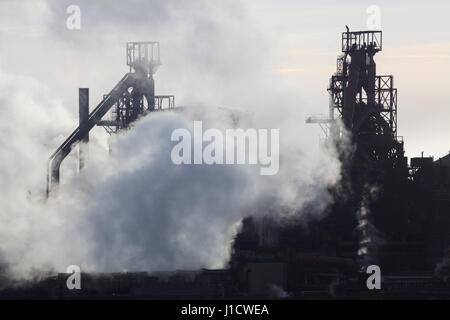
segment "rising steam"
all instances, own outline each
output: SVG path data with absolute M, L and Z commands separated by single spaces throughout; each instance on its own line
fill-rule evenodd
M 2 181 L 6 183 L 2 194 L 1 231 L 1 251 L 11 273 L 17 277 L 25 277 L 37 269 L 64 271 L 68 265 L 80 265 L 84 271 L 100 271 L 139 270 L 149 271 L 224 266 L 236 227 L 244 216 L 250 214 L 264 214 L 268 205 L 279 204 L 299 211 L 304 204 L 316 201 L 318 206 L 326 206 L 328 199 L 326 187 L 336 182 L 339 175 L 339 163 L 329 154 L 323 153 L 316 163 L 311 163 L 298 147 L 280 142 L 281 159 L 280 172 L 275 176 L 260 176 L 257 166 L 221 166 L 195 165 L 175 166 L 169 158 L 173 144 L 170 140 L 171 132 L 177 128 L 190 128 L 192 117 L 200 118 L 208 125 L 215 128 L 235 127 L 235 123 L 228 113 L 218 110 L 214 114 L 201 109 L 193 113 L 178 114 L 174 113 L 154 114 L 139 121 L 133 129 L 112 138 L 110 156 L 97 156 L 92 151 L 86 168 L 60 187 L 58 197 L 47 202 L 43 201 L 45 160 L 55 142 L 48 146 L 49 136 L 56 135 L 53 130 L 43 135 L 56 111 L 61 112 L 57 104 L 45 103 L 55 108 L 47 110 L 39 104 L 40 94 L 29 96 L 27 101 L 3 101 L 3 106 L 11 112 L 9 119 L 12 128 L 2 127 Z M 31 121 L 25 130 L 15 130 L 27 112 L 20 113 L 20 105 L 26 102 L 35 106 L 37 120 Z M 312 171 L 307 172 L 297 169 L 300 164 Z M 248 125 L 244 119 L 239 125 Z
M 83 24 L 88 32 L 68 33 L 63 23 L 58 24 L 58 14 L 65 15 L 64 2 L 49 2 L 42 9 L 52 18 L 48 33 L 32 48 L 51 47 L 55 56 L 46 56 L 47 51 L 41 51 L 39 63 L 52 67 L 53 76 L 38 80 L 4 73 L 0 73 L 0 105 L 2 112 L 0 123 L 0 182 L 0 269 L 13 278 L 29 278 L 38 271 L 65 271 L 68 265 L 80 265 L 83 271 L 152 271 L 224 266 L 228 258 L 231 241 L 242 218 L 248 215 L 265 215 L 269 208 L 280 206 L 298 214 L 305 205 L 320 213 L 332 200 L 326 189 L 340 180 L 340 164 L 334 151 L 317 148 L 318 140 L 303 124 L 305 115 L 296 89 L 280 82 L 276 75 L 271 74 L 269 61 L 275 61 L 269 48 L 276 48 L 276 42 L 259 34 L 237 11 L 242 12 L 240 4 L 216 6 L 206 5 L 207 1 L 181 4 L 177 1 L 139 2 L 141 20 L 152 24 L 137 24 L 133 19 L 137 7 L 126 5 L 125 19 L 116 19 L 115 11 L 103 11 L 91 1 L 80 1 L 84 16 L 95 25 Z M 77 174 L 75 152 L 63 163 L 60 190 L 57 198 L 45 201 L 46 162 L 50 154 L 76 126 L 76 114 L 67 110 L 75 110 L 76 98 L 72 94 L 78 86 L 94 86 L 91 91 L 92 105 L 115 84 L 112 79 L 120 79 L 124 70 L 122 65 L 116 69 L 110 67 L 124 62 L 120 58 L 124 43 L 136 39 L 165 40 L 161 43 L 164 66 L 156 76 L 157 93 L 173 93 L 186 107 L 187 112 L 154 114 L 138 121 L 133 129 L 110 139 L 111 154 L 107 151 L 97 133 L 92 135 L 87 165 L 81 173 Z M 258 166 L 214 166 L 203 165 L 175 166 L 170 159 L 172 131 L 177 128 L 190 128 L 193 120 L 202 120 L 206 126 L 220 130 L 237 126 L 244 128 L 280 129 L 280 172 L 274 176 L 260 176 Z M 226 111 L 216 106 L 240 109 L 245 114 Z M 24 65 L 38 66 L 36 61 L 24 61 Z M 57 59 L 66 54 L 67 61 Z M 71 81 L 66 75 L 75 75 Z

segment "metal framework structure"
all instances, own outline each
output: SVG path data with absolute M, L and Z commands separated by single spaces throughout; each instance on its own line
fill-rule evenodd
M 147 73 L 154 74 L 157 67 L 161 64 L 160 57 L 160 47 L 159 42 L 148 41 L 150 42 L 128 42 L 126 48 L 126 58 L 127 64 L 130 68 L 130 72 L 135 69 L 138 64 L 142 65 Z
M 328 117 L 311 116 L 306 119 L 306 123 L 317 123 L 322 127 L 328 138 L 340 138 L 344 130 L 351 132 L 353 141 L 360 149 L 365 149 L 365 156 L 374 160 L 385 159 L 398 159 L 403 157 L 403 141 L 397 134 L 397 90 L 394 86 L 393 75 L 376 75 L 376 64 L 374 60 L 375 54 L 382 50 L 382 31 L 358 31 L 352 32 L 348 31 L 341 34 L 342 54 L 337 57 L 337 71 L 330 79 L 328 90 L 330 95 L 329 112 Z
M 362 265 L 373 263 L 377 258 L 377 248 L 372 246 L 377 233 L 372 233 L 372 226 L 392 239 L 407 235 L 397 227 L 405 223 L 404 216 L 398 215 L 393 217 L 392 212 L 403 210 L 404 200 L 403 195 L 398 194 L 398 190 L 405 190 L 408 172 L 407 159 L 404 155 L 403 139 L 397 135 L 397 94 L 392 75 L 376 75 L 375 55 L 382 50 L 382 31 L 360 31 L 352 32 L 348 29 L 342 34 L 341 43 L 342 53 L 337 57 L 336 71 L 331 77 L 327 90 L 330 96 L 328 117 L 308 117 L 307 122 L 326 126 L 327 140 L 335 146 L 342 164 L 342 173 L 343 179 L 336 196 L 337 201 L 333 208 L 334 214 L 324 224 L 331 238 L 357 242 L 355 257 Z M 373 192 L 377 193 L 377 201 L 373 201 Z M 377 212 L 371 215 L 367 212 Z
M 327 134 L 327 145 L 333 146 L 341 163 L 341 181 L 328 189 L 333 200 L 320 221 L 307 221 L 307 233 L 304 222 L 280 224 L 276 227 L 278 242 L 275 248 L 266 248 L 257 241 L 266 235 L 257 228 L 261 223 L 256 216 L 242 220 L 242 228 L 235 238 L 230 266 L 237 275 L 239 289 L 248 287 L 250 264 L 255 261 L 255 256 L 273 255 L 274 260 L 293 265 L 284 270 L 295 270 L 300 275 L 286 275 L 289 279 L 284 289 L 290 292 L 301 292 L 302 297 L 310 285 L 317 286 L 324 274 L 336 273 L 332 278 L 324 281 L 328 286 L 335 281 L 350 284 L 348 274 L 356 271 L 355 281 L 362 290 L 356 290 L 350 285 L 347 292 L 359 292 L 354 296 L 360 296 L 361 292 L 367 292 L 364 275 L 369 265 L 378 265 L 392 278 L 387 281 L 401 282 L 402 294 L 398 296 L 404 298 L 413 292 L 421 294 L 435 285 L 429 279 L 441 278 L 443 284 L 450 276 L 450 248 L 449 244 L 450 218 L 450 154 L 436 161 L 431 157 L 411 158 L 410 167 L 404 153 L 402 137 L 398 136 L 397 117 L 397 94 L 392 75 L 377 75 L 374 57 L 382 48 L 382 31 L 365 31 L 349 32 L 342 33 L 342 51 L 337 60 L 337 71 L 331 77 L 328 89 L 330 100 L 328 114 L 321 116 L 315 115 L 307 118 L 307 123 L 318 123 Z M 316 256 L 327 257 L 329 264 L 319 258 L 310 263 L 302 257 L 311 257 L 313 252 Z M 305 214 L 316 211 L 315 203 L 298 210 Z M 345 268 L 335 258 L 351 260 L 355 265 Z M 393 286 L 382 294 L 387 297 L 395 290 Z M 288 257 L 279 259 L 279 252 L 290 252 Z M 289 259 L 296 256 L 304 261 L 295 262 Z M 436 285 L 436 290 L 444 292 L 442 285 Z M 424 280 L 423 274 L 431 275 L 428 280 Z M 308 280 L 311 275 L 316 279 Z M 283 213 L 283 208 L 276 209 Z M 380 299 L 378 292 L 375 298 Z
M 65 158 L 80 141 L 88 142 L 89 138 L 89 131 L 95 126 L 103 126 L 107 132 L 111 134 L 127 128 L 140 117 L 155 111 L 175 109 L 174 96 L 168 95 L 156 96 L 153 75 L 160 64 L 160 55 L 159 42 L 131 42 L 126 44 L 126 52 L 127 64 L 130 68 L 130 72 L 126 74 L 108 94 L 104 95 L 102 100 L 96 108 L 89 113 L 88 89 L 80 89 L 80 125 L 75 130 L 51 156 L 48 161 L 47 188 L 47 197 L 59 183 L 60 171 L 60 165 Z M 83 144 L 80 144 L 80 169 L 82 166 L 82 148 Z
M 342 33 L 342 52 L 349 53 L 355 51 L 360 51 L 360 50 L 377 52 L 382 50 L 382 31 L 354 31 L 352 32 L 348 31 Z

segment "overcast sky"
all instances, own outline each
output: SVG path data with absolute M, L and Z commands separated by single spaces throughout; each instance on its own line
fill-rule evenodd
M 394 84 L 398 89 L 398 108 L 399 134 L 405 138 L 405 148 L 408 156 L 416 156 L 423 150 L 425 155 L 444 156 L 450 151 L 450 99 L 448 87 L 450 80 L 450 1 L 311 1 L 252 1 L 250 13 L 264 30 L 270 30 L 280 37 L 282 45 L 279 70 L 298 85 L 304 96 L 316 112 L 325 111 L 327 102 L 325 90 L 330 72 L 335 68 L 333 56 L 339 53 L 339 33 L 343 31 L 345 23 L 353 30 L 366 30 L 368 15 L 366 11 L 370 5 L 378 5 L 381 12 L 381 27 L 383 31 L 383 51 L 376 56 L 378 74 L 394 74 Z
M 261 91 L 277 90 L 286 100 L 274 99 L 274 107 L 283 111 L 283 103 L 296 104 L 299 110 L 293 116 L 298 117 L 299 126 L 305 126 L 303 139 L 318 140 L 321 132 L 318 128 L 303 123 L 308 114 L 328 113 L 328 95 L 326 89 L 329 78 L 335 70 L 335 60 L 340 51 L 340 34 L 348 24 L 352 30 L 365 30 L 369 5 L 378 5 L 381 10 L 381 24 L 384 42 L 383 51 L 376 55 L 378 74 L 393 74 L 398 92 L 399 135 L 404 136 L 407 156 L 415 156 L 424 151 L 425 155 L 444 156 L 450 151 L 450 99 L 448 87 L 450 83 L 450 1 L 300 1 L 296 0 L 190 1 L 88 1 L 0 0 L 0 68 L 9 73 L 32 77 L 46 86 L 54 99 L 60 100 L 73 116 L 77 120 L 77 87 L 89 87 L 91 91 L 91 109 L 99 102 L 103 94 L 109 91 L 127 70 L 125 63 L 125 45 L 126 41 L 156 40 L 161 42 L 162 65 L 156 77 L 157 94 L 174 94 L 178 105 L 198 103 L 240 108 L 260 104 Z M 73 4 L 81 7 L 81 30 L 66 29 L 67 7 Z M 250 85 L 253 78 L 259 85 Z

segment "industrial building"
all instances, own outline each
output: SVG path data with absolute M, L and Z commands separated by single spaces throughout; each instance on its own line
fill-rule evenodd
M 406 297 L 450 297 L 446 274 L 446 261 L 445 256 L 450 244 L 450 202 L 449 155 L 437 160 L 429 157 L 416 157 L 409 160 L 405 157 L 403 137 L 397 134 L 397 92 L 392 75 L 377 75 L 374 56 L 383 50 L 382 31 L 360 31 L 352 32 L 347 29 L 341 36 L 341 54 L 337 59 L 337 70 L 331 77 L 328 89 L 330 100 L 328 115 L 308 117 L 306 122 L 320 124 L 326 136 L 325 143 L 337 147 L 343 167 L 343 180 L 329 191 L 334 196 L 334 202 L 323 220 L 310 222 L 308 226 L 288 223 L 284 226 L 278 226 L 279 242 L 270 248 L 259 246 L 261 234 L 257 232 L 259 222 L 249 218 L 235 242 L 234 262 L 238 270 L 250 268 L 249 260 L 266 256 L 270 252 L 276 252 L 272 259 L 285 263 L 284 289 L 297 297 L 308 295 L 324 297 L 328 296 L 393 298 Z M 368 276 L 364 271 L 372 263 L 381 267 L 384 281 L 381 291 L 374 293 L 367 290 L 365 280 Z M 251 276 L 243 279 L 244 286 L 250 283 Z
M 234 240 L 228 267 L 222 270 L 179 271 L 164 275 L 143 273 L 83 274 L 87 282 L 81 291 L 71 292 L 64 287 L 68 274 L 55 275 L 27 288 L 3 290 L 0 297 L 22 297 L 39 296 L 49 298 L 118 297 L 173 298 L 258 298 L 273 297 L 290 299 L 365 298 L 385 299 L 408 298 L 450 298 L 450 265 L 446 263 L 450 257 L 450 154 L 437 160 L 422 156 L 409 159 L 405 156 L 403 137 L 398 135 L 397 120 L 397 92 L 392 75 L 377 75 L 375 56 L 383 50 L 382 31 L 351 31 L 347 29 L 341 36 L 341 53 L 337 59 L 337 69 L 330 79 L 328 90 L 330 102 L 327 116 L 307 118 L 306 122 L 320 124 L 326 136 L 325 144 L 336 148 L 343 166 L 342 181 L 329 190 L 334 200 L 323 219 L 311 221 L 306 225 L 294 220 L 273 222 L 268 218 L 247 217 L 243 220 L 241 230 Z M 151 112 L 175 108 L 173 96 L 155 96 L 153 74 L 159 64 L 159 42 L 127 44 L 127 60 L 130 70 L 90 113 L 88 89 L 80 89 L 80 125 L 49 159 L 48 192 L 50 196 L 58 184 L 60 164 L 77 143 L 89 141 L 89 131 L 96 125 L 103 126 L 111 134 L 129 127 L 133 121 Z M 367 265 L 380 265 L 383 277 L 381 290 L 369 291 L 365 284 Z M 83 164 L 83 146 L 80 150 L 80 168 Z
M 126 46 L 126 61 L 129 70 L 111 91 L 103 97 L 102 101 L 90 112 L 89 107 L 89 88 L 79 88 L 79 125 L 72 133 L 50 157 L 48 163 L 47 196 L 54 192 L 59 183 L 61 163 L 77 144 L 81 142 L 79 150 L 79 165 L 82 170 L 87 150 L 86 144 L 89 140 L 89 131 L 95 126 L 102 126 L 110 134 L 129 128 L 131 124 L 139 118 L 151 112 L 174 109 L 175 105 L 174 95 L 155 95 L 154 74 L 161 63 L 159 42 L 129 42 Z

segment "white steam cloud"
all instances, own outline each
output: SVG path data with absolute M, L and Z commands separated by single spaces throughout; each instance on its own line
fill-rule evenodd
M 317 138 L 305 126 L 301 101 L 292 88 L 272 74 L 266 74 L 268 61 L 273 58 L 267 50 L 269 41 L 255 32 L 243 17 L 227 19 L 219 14 L 230 9 L 205 7 L 203 11 L 197 11 L 199 5 L 156 1 L 150 11 L 155 18 L 162 11 L 165 18 L 158 20 L 149 36 L 146 25 L 121 25 L 124 33 L 117 33 L 117 50 L 108 49 L 121 57 L 124 40 L 132 41 L 135 28 L 143 40 L 168 39 L 162 46 L 167 72 L 156 75 L 157 92 L 174 93 L 186 108 L 187 112 L 154 114 L 138 121 L 133 129 L 110 139 L 112 154 L 99 147 L 101 138 L 92 135 L 88 164 L 79 175 L 68 158 L 62 169 L 62 184 L 57 198 L 47 202 L 44 198 L 46 161 L 57 146 L 76 126 L 76 114 L 66 111 L 76 103 L 76 97 L 59 96 L 60 83 L 49 77 L 48 82 L 38 75 L 39 81 L 2 72 L 0 76 L 0 106 L 2 113 L 0 120 L 0 182 L 0 258 L 13 278 L 27 278 L 36 270 L 64 271 L 68 265 L 80 265 L 83 271 L 152 271 L 225 266 L 231 242 L 241 219 L 247 215 L 266 214 L 269 207 L 283 206 L 283 212 L 299 213 L 304 205 L 313 203 L 318 214 L 332 201 L 326 189 L 340 180 L 340 164 L 332 150 L 317 150 Z M 193 165 L 177 166 L 170 161 L 170 151 L 174 144 L 169 138 L 175 128 L 189 128 L 194 120 L 202 120 L 207 127 L 222 129 L 232 128 L 235 124 L 227 111 L 216 105 L 243 110 L 237 127 L 247 128 L 280 129 L 280 172 L 274 176 L 260 176 L 258 166 Z M 86 50 L 74 51 L 71 61 L 95 59 L 101 67 L 94 65 L 97 75 L 87 72 L 86 78 L 99 79 L 99 89 L 91 90 L 91 106 L 99 101 L 97 90 L 107 91 L 115 84 L 104 79 L 120 79 L 123 68 L 103 76 L 101 58 L 110 63 L 109 55 L 98 58 L 99 47 L 91 48 L 93 39 L 85 40 L 82 32 L 75 35 Z M 100 34 L 103 30 L 108 30 L 117 12 L 105 12 L 98 17 L 93 14 L 99 11 L 89 10 L 89 2 L 81 2 L 82 12 L 97 23 L 89 30 L 96 43 L 108 43 L 111 39 Z M 52 50 L 65 53 L 68 45 L 51 33 L 44 41 L 55 41 Z M 80 83 L 74 80 L 65 85 L 75 92 Z M 62 8 L 49 6 L 45 14 Z M 55 58 L 50 64 L 56 67 L 62 63 Z M 196 43 L 185 39 L 194 39 L 194 35 L 201 36 Z M 56 79 L 65 79 L 55 70 Z

